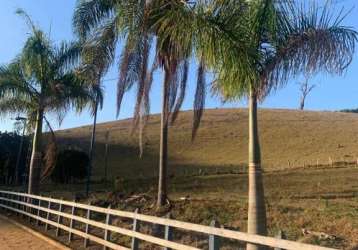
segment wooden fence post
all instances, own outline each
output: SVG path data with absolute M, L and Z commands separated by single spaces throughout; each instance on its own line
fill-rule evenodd
M 39 208 L 37 210 L 37 216 L 40 217 L 40 213 L 41 209 L 40 211 L 41 203 L 41 199 L 38 199 L 38 204 Z M 39 226 L 40 225 L 40 221 L 37 217 L 37 223 L 35 223 Z
M 28 198 L 26 201 L 27 204 L 32 204 L 34 203 L 34 199 L 32 198 Z M 29 214 L 32 214 L 33 213 L 33 209 L 30 207 L 26 206 L 26 209 Z M 31 223 L 31 218 L 32 220 L 31 216 L 28 216 L 29 223 Z
M 8 206 L 11 208 L 12 207 L 12 204 L 11 200 L 12 196 L 10 193 L 8 196 L 9 201 L 8 202 Z M 11 209 L 10 210 L 9 208 L 9 212 L 11 212 Z
M 4 203 L 4 205 L 9 206 L 9 202 L 5 200 Z M 8 194 L 4 194 L 4 198 L 7 199 L 8 199 Z M 5 208 L 5 210 L 9 210 L 7 209 Z
M 62 222 L 62 216 L 58 215 L 57 220 L 57 225 L 60 225 Z M 57 238 L 60 234 L 60 230 L 59 226 L 57 226 L 56 231 L 56 236 Z M 62 212 L 63 208 L 63 207 L 62 203 L 59 203 L 59 210 L 57 211 Z
M 278 235 L 277 233 L 276 238 L 281 239 L 286 239 L 286 236 L 282 230 L 279 230 Z M 278 248 L 274 248 L 274 250 L 283 250 L 285 249 Z
M 22 197 L 22 202 L 24 202 L 24 204 L 27 200 L 25 196 Z M 23 211 L 26 212 L 27 208 L 26 210 L 27 206 L 25 205 L 23 205 Z M 22 214 L 24 219 L 25 217 L 26 219 L 26 215 L 24 214 Z
M 209 235 L 209 250 L 219 250 L 220 248 L 220 238 L 218 236 L 214 235 Z M 210 224 L 211 227 L 219 227 L 219 223 L 217 221 L 213 220 L 212 221 Z
M 21 196 L 19 195 L 17 195 L 17 201 L 20 202 L 21 200 Z M 21 206 L 18 202 L 17 204 L 17 209 L 20 210 L 21 210 Z M 18 217 L 21 213 L 17 212 L 18 213 L 16 213 Z
M 137 238 L 133 237 L 132 239 L 131 250 L 138 250 L 139 248 L 139 242 Z M 139 228 L 139 223 L 136 217 L 133 220 L 133 231 L 138 232 Z M 138 207 L 135 211 L 136 215 L 138 212 Z
M 50 220 L 50 212 L 48 211 L 46 215 L 46 220 Z M 45 225 L 45 231 L 48 231 L 49 227 L 49 225 L 47 222 Z M 51 207 L 51 201 L 48 201 L 48 204 L 47 209 L 49 209 L 50 211 Z
M 15 194 L 14 197 L 14 208 L 18 209 L 19 211 L 20 207 L 20 204 L 18 203 L 19 199 L 19 195 Z M 19 215 L 19 213 L 17 212 L 14 213 L 17 215 Z
M 173 235 L 172 228 L 170 226 L 166 225 L 165 224 L 164 238 L 165 240 L 172 241 Z M 170 213 L 169 212 L 166 216 L 167 219 L 171 219 L 172 218 Z M 164 246 L 163 250 L 171 250 L 171 248 L 165 247 Z
M 71 231 L 69 231 L 68 240 L 69 244 L 72 241 L 73 237 L 73 235 Z M 69 224 L 70 229 L 73 229 L 74 225 L 74 221 L 71 217 L 70 222 L 70 226 Z M 73 205 L 71 210 L 71 214 L 72 216 L 75 215 L 75 208 L 77 208 Z M 76 201 L 77 200 L 73 200 L 74 204 Z
M 109 211 L 107 211 L 106 216 L 105 224 L 108 225 L 112 224 L 111 223 L 111 213 L 110 215 Z M 106 241 L 110 241 L 110 231 L 106 229 L 105 228 L 104 235 L 104 240 Z M 103 250 L 107 250 L 108 248 L 107 246 L 103 246 Z M 111 209 L 111 205 L 110 206 L 109 204 L 108 209 Z
M 87 211 L 86 219 L 89 220 L 90 220 L 91 216 L 91 211 L 89 208 Z M 89 244 L 89 240 L 88 238 L 84 238 L 84 247 L 87 248 Z M 89 232 L 89 224 L 86 223 L 85 228 L 85 230 L 86 236 Z M 91 205 L 91 202 L 89 202 L 88 205 Z

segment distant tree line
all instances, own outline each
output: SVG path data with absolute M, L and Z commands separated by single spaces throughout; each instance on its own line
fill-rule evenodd
M 28 150 L 30 143 L 29 137 L 25 136 L 22 151 L 20 155 L 19 164 L 17 174 L 16 171 L 16 165 L 22 136 L 16 133 L 12 132 L 0 132 L 0 184 L 14 184 L 17 175 L 19 182 L 21 183 L 26 172 L 26 166 L 27 160 Z
M 24 141 L 19 160 L 18 168 L 16 172 L 16 167 L 22 136 L 14 132 L 0 132 L 0 185 L 15 185 L 17 178 L 18 184 L 22 184 L 26 181 L 26 177 L 28 174 L 28 161 L 30 158 L 29 146 L 32 144 L 29 136 L 24 136 Z M 87 173 L 86 169 L 89 160 L 87 153 L 81 151 L 76 149 L 63 149 L 56 153 L 56 158 L 50 172 L 47 177 L 52 181 L 56 183 L 72 183 L 79 180 L 84 179 Z
M 352 113 L 358 113 L 358 108 L 354 109 L 344 109 L 339 112 Z

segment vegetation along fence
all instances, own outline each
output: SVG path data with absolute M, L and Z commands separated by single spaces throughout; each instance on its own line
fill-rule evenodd
M 174 241 L 173 230 L 181 230 L 193 234 L 203 234 L 206 238 L 204 249 L 215 250 L 220 249 L 220 242 L 224 239 L 228 239 L 243 243 L 249 243 L 268 246 L 276 249 L 309 250 L 327 250 L 331 248 L 327 248 L 275 238 L 249 234 L 217 227 L 213 222 L 211 226 L 201 225 L 179 221 L 167 218 L 163 218 L 140 214 L 137 212 L 130 212 L 100 207 L 57 199 L 14 192 L 6 191 L 0 191 L 0 207 L 6 211 L 12 212 L 25 217 L 35 222 L 40 226 L 44 225 L 46 232 L 51 226 L 55 231 L 57 237 L 63 232 L 67 232 L 69 242 L 73 241 L 73 236 L 76 235 L 83 239 L 84 245 L 86 248 L 90 241 L 95 242 L 103 246 L 104 249 L 145 249 L 139 243 L 159 246 L 166 250 L 172 249 L 183 250 L 192 250 L 200 248 L 181 243 Z M 163 237 L 153 236 L 139 228 L 146 225 L 152 225 L 165 229 L 158 233 L 163 235 Z M 126 247 L 111 239 L 111 234 L 116 234 L 124 236 L 130 239 Z M 113 222 L 115 218 L 130 221 L 130 227 L 115 226 Z

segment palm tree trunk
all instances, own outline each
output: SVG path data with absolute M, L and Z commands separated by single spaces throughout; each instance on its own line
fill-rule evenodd
M 32 152 L 30 164 L 29 176 L 28 193 L 31 194 L 39 194 L 40 174 L 41 176 L 42 158 L 41 150 L 42 136 L 43 114 L 43 109 L 39 109 L 37 112 L 35 132 L 34 134 L 33 141 Z
M 300 105 L 299 109 L 302 110 L 304 110 L 305 101 L 305 97 L 303 95 L 301 98 Z
M 92 172 L 93 160 L 94 151 L 95 143 L 96 125 L 97 120 L 98 104 L 98 98 L 97 96 L 95 102 L 94 117 L 92 129 L 91 141 L 89 153 L 89 159 L 87 172 L 86 191 L 86 196 L 88 197 L 90 190 L 90 184 Z
M 157 209 L 160 209 L 165 204 L 167 197 L 167 163 L 168 157 L 167 153 L 168 149 L 168 126 L 169 104 L 168 95 L 169 79 L 170 75 L 168 70 L 165 70 L 165 74 L 162 89 L 163 93 L 162 94 L 162 102 L 161 123 L 160 142 L 159 177 L 158 190 L 157 205 Z
M 24 140 L 26 127 L 26 120 L 24 120 L 23 125 L 24 126 L 23 129 L 20 144 L 18 153 L 17 158 L 15 170 L 15 185 L 19 185 L 21 184 L 20 171 L 19 167 L 20 165 L 20 161 L 21 159 Z
M 248 233 L 254 234 L 265 235 L 267 234 L 266 221 L 266 213 L 264 195 L 264 191 L 262 179 L 261 160 L 260 147 L 258 131 L 257 106 L 257 96 L 253 88 L 250 93 L 249 102 L 249 167 L 248 171 L 249 181 L 248 208 Z M 251 244 L 247 244 L 247 250 L 261 250 L 266 249 L 265 247 Z

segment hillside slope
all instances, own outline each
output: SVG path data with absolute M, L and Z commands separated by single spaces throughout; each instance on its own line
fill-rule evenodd
M 263 168 L 267 171 L 276 170 L 284 168 L 300 167 L 304 165 L 327 164 L 331 161 L 356 161 L 358 156 L 358 115 L 338 112 L 322 112 L 270 109 L 260 109 L 259 114 L 259 122 L 260 138 L 262 145 Z M 189 171 L 198 171 L 198 168 L 207 171 L 228 171 L 238 171 L 244 168 L 247 160 L 248 122 L 248 109 L 216 109 L 205 111 L 201 127 L 195 141 L 191 143 L 191 112 L 182 112 L 169 131 L 170 169 L 177 174 Z M 157 172 L 158 158 L 160 117 L 154 114 L 150 119 L 145 136 L 145 152 L 142 159 L 138 159 L 138 135 L 131 136 L 131 119 L 98 124 L 94 174 L 99 180 L 104 174 L 105 132 L 109 130 L 109 147 L 108 166 L 111 179 L 117 176 L 130 178 L 155 176 Z M 80 147 L 87 151 L 89 144 L 91 132 L 91 125 L 67 130 L 58 131 L 57 135 L 63 145 Z

